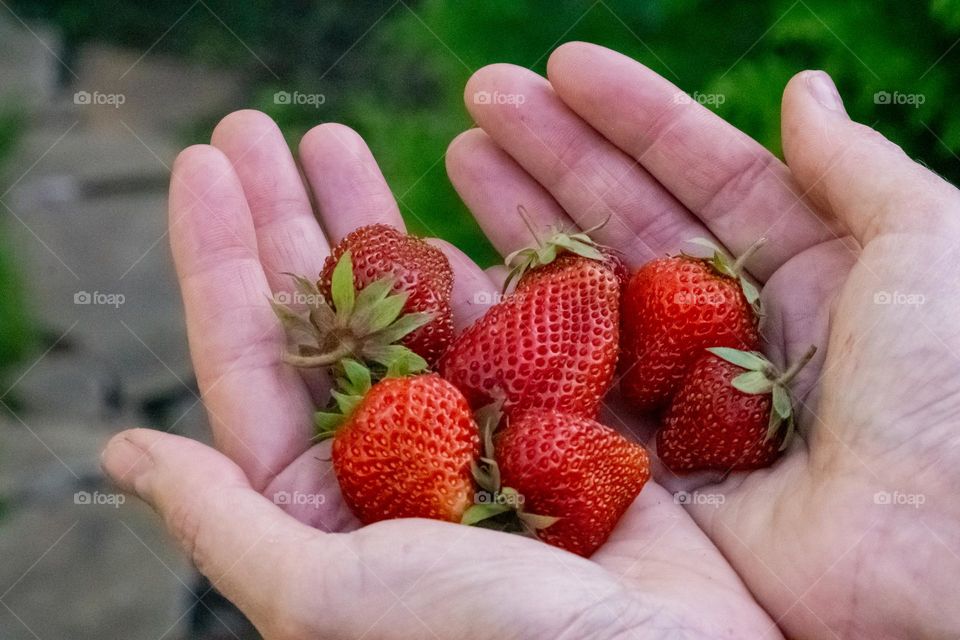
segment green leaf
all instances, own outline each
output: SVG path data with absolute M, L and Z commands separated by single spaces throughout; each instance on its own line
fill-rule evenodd
M 343 414 L 338 413 L 318 411 L 314 413 L 313 420 L 319 437 L 330 437 L 342 423 L 345 417 Z
M 768 422 L 768 427 L 765 435 L 764 442 L 768 441 L 775 437 L 783 422 L 783 419 L 778 415 L 776 411 L 771 411 Z
M 773 387 L 773 382 L 767 378 L 763 372 L 755 371 L 749 371 L 739 375 L 730 382 L 735 388 L 744 393 L 751 394 L 760 394 L 770 392 Z
M 589 244 L 578 241 L 572 241 L 567 247 L 568 250 L 580 256 L 597 261 L 604 261 L 604 255 L 595 247 Z
M 422 357 L 403 345 L 368 345 L 363 352 L 363 357 L 387 368 L 387 377 L 400 377 L 425 370 L 428 365 Z
M 724 360 L 741 367 L 750 371 L 763 371 L 771 364 L 759 353 L 724 347 L 711 347 L 706 350 L 710 352 Z
M 366 322 L 367 333 L 374 333 L 386 328 L 398 319 L 409 296 L 409 292 L 403 292 L 391 295 L 374 305 L 367 323 Z
M 306 337 L 315 337 L 315 331 L 313 325 L 301 314 L 299 314 L 289 307 L 273 300 L 269 299 L 270 304 L 273 311 L 284 327 L 290 334 L 297 333 L 305 334 Z
M 760 291 L 754 284 L 744 277 L 740 277 L 739 281 L 743 292 L 746 299 L 751 305 L 755 305 L 760 300 Z
M 375 335 L 376 341 L 382 344 L 388 344 L 397 342 L 404 337 L 416 330 L 432 321 L 434 317 L 434 313 L 419 312 L 406 314 L 402 316 L 386 328 L 380 331 Z
M 345 393 L 335 390 L 331 390 L 331 394 L 336 401 L 338 408 L 343 415 L 344 416 L 349 416 L 360 402 L 363 397 Z
M 360 290 L 356 298 L 355 307 L 358 309 L 371 306 L 385 298 L 392 290 L 396 281 L 394 277 L 389 275 L 375 281 L 364 287 Z
M 352 395 L 362 396 L 372 387 L 371 375 L 369 369 L 355 360 L 349 358 L 345 358 L 339 362 L 346 376 L 346 380 L 347 384 L 339 384 L 340 388 Z
M 482 521 L 512 510 L 510 506 L 504 504 L 488 503 L 483 504 L 476 504 L 467 509 L 461 519 L 461 523 L 467 525 L 474 525 Z
M 331 279 L 331 295 L 337 315 L 343 319 L 349 318 L 354 309 L 355 297 L 352 258 L 350 251 L 346 251 L 341 257 L 333 271 Z
M 791 402 L 788 390 L 783 385 L 774 385 L 772 396 L 774 412 L 780 417 L 784 419 L 788 418 L 792 412 Z
M 561 518 L 539 515 L 525 512 L 521 512 L 517 515 L 525 524 L 535 531 L 545 529 L 556 523 Z

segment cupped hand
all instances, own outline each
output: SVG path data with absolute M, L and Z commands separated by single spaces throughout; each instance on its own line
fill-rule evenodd
M 299 154 L 307 186 L 277 126 L 261 113 L 246 111 L 227 116 L 214 131 L 212 145 L 187 148 L 174 164 L 170 193 L 170 238 L 184 299 L 192 357 L 218 451 L 187 439 L 150 430 L 130 430 L 113 437 L 103 455 L 103 468 L 113 480 L 153 506 L 205 576 L 244 611 L 267 639 L 334 638 L 778 638 L 781 634 L 716 548 L 666 490 L 650 482 L 605 545 L 590 561 L 526 538 L 471 527 L 424 520 L 394 520 L 360 528 L 341 500 L 329 456 L 329 444 L 312 444 L 312 410 L 326 401 L 327 381 L 317 372 L 302 373 L 280 362 L 285 337 L 269 305 L 270 295 L 293 294 L 287 272 L 316 276 L 331 246 L 357 226 L 380 222 L 404 228 L 396 203 L 364 142 L 348 128 L 328 123 L 311 130 L 300 143 Z M 455 270 L 455 322 L 462 330 L 496 297 L 497 287 L 488 275 L 450 245 L 439 243 Z M 515 181 L 508 174 L 502 186 L 511 199 Z M 320 216 L 314 215 L 308 185 Z
M 782 125 L 786 164 L 661 77 L 631 59 L 597 46 L 574 42 L 559 48 L 549 59 L 547 79 L 512 65 L 494 65 L 477 71 L 465 90 L 466 105 L 480 128 L 462 133 L 447 151 L 448 174 L 496 247 L 505 254 L 529 241 L 515 207 L 522 202 L 540 224 L 587 228 L 611 218 L 594 238 L 623 251 L 634 267 L 664 253 L 697 252 L 689 239 L 708 236 L 738 255 L 763 236 L 767 242 L 747 265 L 763 289 L 765 349 L 778 365 L 795 360 L 812 344 L 821 350 L 795 383 L 801 437 L 773 468 L 750 473 L 680 478 L 661 468 L 654 477 L 684 497 L 689 511 L 790 638 L 956 637 L 960 630 L 958 571 L 960 564 L 960 338 L 960 260 L 960 193 L 870 128 L 851 121 L 831 80 L 824 72 L 804 71 L 789 82 L 783 98 Z M 651 446 L 654 426 L 610 395 L 606 421 L 639 433 Z M 513 100 L 476 100 L 476 95 L 513 96 Z

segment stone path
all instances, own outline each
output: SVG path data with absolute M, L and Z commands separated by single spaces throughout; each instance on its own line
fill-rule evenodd
M 153 513 L 116 495 L 101 479 L 97 455 L 104 440 L 124 426 L 148 424 L 205 439 L 204 416 L 196 401 L 180 303 L 165 237 L 167 171 L 180 145 L 176 133 L 197 117 L 234 109 L 241 91 L 236 77 L 147 55 L 98 47 L 82 50 L 71 71 L 63 71 L 71 85 L 58 87 L 57 37 L 40 28 L 31 33 L 8 16 L 0 20 L 0 104 L 14 104 L 26 115 L 27 131 L 0 189 L 0 229 L 27 283 L 29 309 L 49 338 L 47 355 L 38 354 L 14 374 L 0 410 L 0 558 L 0 638 L 39 640 L 125 638 L 133 640 L 255 638 L 242 619 L 208 594 L 202 605 L 196 605 L 197 578 L 189 564 L 164 536 Z M 76 104 L 77 91 L 93 96 L 123 95 L 123 104 Z

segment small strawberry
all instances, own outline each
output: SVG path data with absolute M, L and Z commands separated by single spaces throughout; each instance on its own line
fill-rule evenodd
M 353 261 L 354 286 L 359 290 L 386 276 L 394 278 L 393 293 L 407 292 L 408 296 L 402 310 L 404 314 L 425 313 L 431 314 L 431 320 L 403 338 L 402 343 L 432 364 L 444 352 L 454 336 L 451 303 L 453 273 L 444 252 L 420 239 L 383 224 L 375 224 L 356 229 L 340 241 L 326 260 L 320 274 L 318 287 L 329 303 L 333 304 L 332 285 L 333 271 L 344 254 L 350 251 Z
M 657 451 L 662 462 L 675 473 L 708 470 L 730 471 L 754 469 L 769 466 L 788 445 L 794 431 L 794 418 L 788 384 L 813 356 L 816 349 L 812 347 L 802 358 L 781 375 L 760 353 L 727 348 L 711 348 L 695 363 L 667 411 L 662 428 L 657 435 Z
M 351 251 L 344 251 L 330 276 L 329 296 L 323 295 L 317 286 L 305 278 L 294 276 L 297 291 L 290 297 L 307 305 L 305 314 L 277 300 L 271 301 L 272 307 L 286 329 L 289 340 L 295 344 L 295 349 L 283 354 L 285 362 L 302 367 L 333 367 L 345 358 L 356 358 L 369 365 L 376 364 L 395 375 L 420 371 L 428 366 L 426 360 L 406 346 L 396 343 L 429 324 L 435 317 L 428 312 L 402 313 L 409 305 L 410 292 L 403 290 L 396 292 L 396 278 L 391 274 L 371 282 L 358 291 L 355 287 L 354 269 Z
M 474 489 L 471 466 L 479 454 L 479 434 L 470 409 L 462 395 L 450 384 L 435 374 L 385 378 L 371 386 L 370 371 L 355 361 L 346 358 L 339 366 L 338 390 L 333 392 L 339 412 L 317 412 L 315 419 L 321 437 L 333 436 L 332 461 L 344 500 L 363 524 L 394 518 L 417 517 L 459 522 L 473 501 Z
M 638 495 L 649 478 L 648 454 L 641 445 L 631 442 L 613 430 L 592 420 L 555 411 L 529 411 L 507 418 L 506 427 L 491 440 L 488 436 L 491 420 L 479 414 L 487 452 L 474 472 L 486 500 L 467 511 L 463 521 L 468 524 L 483 522 L 484 526 L 525 531 L 548 543 L 586 557 L 590 555 L 605 542 L 624 513 Z
M 597 415 L 600 403 L 613 381 L 618 353 L 620 283 L 617 274 L 623 263 L 613 253 L 599 248 L 583 233 L 571 234 L 557 233 L 536 248 L 514 254 L 508 263 L 514 267 L 511 278 L 520 278 L 516 289 L 459 336 L 441 360 L 439 366 L 440 373 L 461 390 L 473 406 L 478 408 L 499 397 L 505 399 L 504 410 L 509 413 L 514 407 L 552 409 L 575 415 L 593 418 Z
M 705 348 L 719 346 L 751 350 L 759 349 L 757 289 L 742 276 L 743 263 L 761 245 L 760 241 L 733 263 L 717 249 L 710 260 L 684 255 L 653 260 L 634 273 L 625 287 L 622 312 L 621 393 L 638 411 L 655 411 L 665 406 L 676 392 L 689 368 Z

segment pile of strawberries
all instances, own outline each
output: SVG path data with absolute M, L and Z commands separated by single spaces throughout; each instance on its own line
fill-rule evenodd
M 556 234 L 506 258 L 514 290 L 458 336 L 454 335 L 451 305 L 453 273 L 442 251 L 384 224 L 354 230 L 334 248 L 316 282 L 295 276 L 296 287 L 310 302 L 305 309 L 273 304 L 294 346 L 283 358 L 295 366 L 329 368 L 334 381 L 329 405 L 314 415 L 319 438 L 333 437 L 332 460 L 344 499 L 363 524 L 391 518 L 423 517 L 524 533 L 586 557 L 603 544 L 651 475 L 645 448 L 596 420 L 620 366 L 622 395 L 637 412 L 655 413 L 663 422 L 656 441 L 660 460 L 673 471 L 750 469 L 770 464 L 787 442 L 793 421 L 788 383 L 803 362 L 781 375 L 759 352 L 757 291 L 741 274 L 742 260 L 732 264 L 718 250 L 709 260 L 684 255 L 652 261 L 630 275 L 619 254 L 592 241 L 587 232 Z

